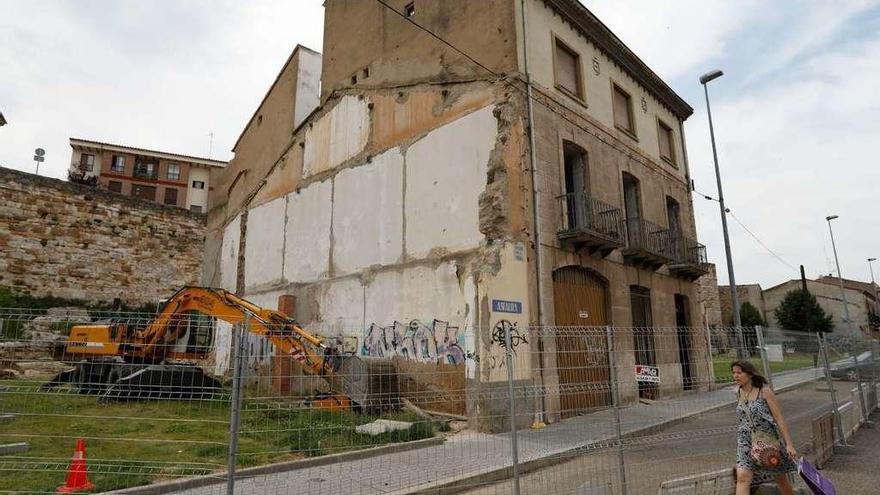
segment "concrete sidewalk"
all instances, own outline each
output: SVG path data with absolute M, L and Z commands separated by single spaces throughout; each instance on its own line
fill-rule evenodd
M 410 451 L 236 480 L 236 493 L 245 494 L 284 492 L 336 495 L 354 495 L 432 493 L 446 493 L 477 484 L 500 480 L 510 476 L 511 462 L 511 443 L 509 434 L 485 434 L 466 432 L 451 437 L 441 445 Z M 541 468 L 566 459 L 580 450 L 601 447 L 614 439 L 615 428 L 612 409 L 565 420 L 542 429 L 518 432 L 520 471 Z M 620 409 L 622 430 L 625 435 L 644 434 L 687 418 L 734 404 L 735 398 L 733 386 L 722 389 L 627 407 Z M 815 367 L 773 375 L 776 390 L 784 391 L 815 380 L 821 373 Z M 188 494 L 212 494 L 225 492 L 225 485 L 212 485 L 180 492 Z M 845 366 L 845 362 L 837 362 L 834 366 Z

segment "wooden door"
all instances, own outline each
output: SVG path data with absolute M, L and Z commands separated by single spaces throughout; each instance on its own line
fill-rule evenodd
M 602 327 L 607 325 L 607 289 L 603 281 L 587 270 L 579 267 L 566 267 L 554 272 L 554 297 L 556 326 L 561 327 L 556 334 L 556 360 L 561 389 L 560 396 L 563 418 L 588 412 L 592 409 L 610 405 L 609 376 L 606 334 Z
M 683 390 L 692 390 L 695 380 L 693 366 L 690 353 L 693 343 L 690 335 L 690 325 L 689 302 L 688 298 L 684 295 L 680 294 L 675 294 L 674 299 L 676 315 L 677 333 L 677 340 L 679 351 L 679 358 L 682 375 L 682 384 Z

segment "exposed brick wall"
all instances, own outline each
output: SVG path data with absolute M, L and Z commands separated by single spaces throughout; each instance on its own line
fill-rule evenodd
M 149 303 L 168 296 L 183 285 L 198 282 L 205 231 L 205 216 L 176 208 L 166 207 L 97 189 L 7 169 L 0 167 L 0 287 L 35 296 L 52 296 L 106 302 L 118 297 L 131 304 Z

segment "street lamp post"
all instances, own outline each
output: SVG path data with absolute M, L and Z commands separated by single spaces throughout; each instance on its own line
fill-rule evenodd
M 708 94 L 707 83 L 723 75 L 723 71 L 715 70 L 702 75 L 699 79 L 704 88 L 707 109 L 717 185 L 725 249 L 731 296 L 731 302 L 733 321 L 737 339 L 737 353 L 740 359 L 748 357 L 744 347 L 744 340 L 742 332 L 739 301 L 737 292 L 726 216 L 727 211 L 725 207 L 716 144 Z
M 869 266 L 870 273 L 871 279 L 871 283 L 874 294 L 875 300 L 875 308 L 880 302 L 880 296 L 878 296 L 878 292 L 874 277 L 873 268 L 872 263 L 878 259 L 876 257 L 872 257 L 867 259 Z
M 844 307 L 844 316 L 851 333 L 853 333 L 852 323 L 850 317 L 843 281 L 842 274 L 840 269 L 838 257 L 831 224 L 832 220 L 839 218 L 837 214 L 825 217 L 828 224 L 835 260 L 836 267 L 838 275 L 840 291 Z

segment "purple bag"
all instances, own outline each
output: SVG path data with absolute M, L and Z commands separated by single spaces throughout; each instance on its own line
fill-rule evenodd
M 824 477 L 818 471 L 811 463 L 802 457 L 798 462 L 798 471 L 800 475 L 814 495 L 836 495 L 836 491 L 831 481 Z

